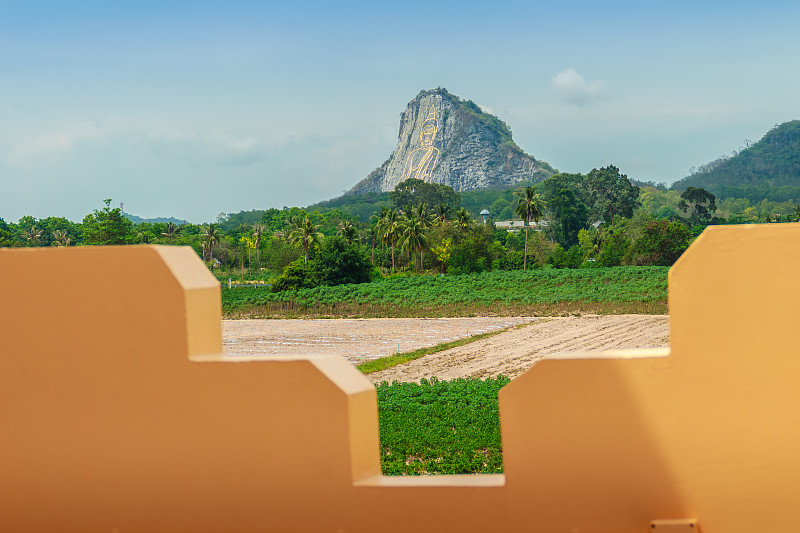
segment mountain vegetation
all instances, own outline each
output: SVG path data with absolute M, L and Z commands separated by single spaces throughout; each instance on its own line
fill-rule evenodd
M 774 126 L 756 143 L 747 142 L 744 148 L 702 166 L 690 175 L 674 183 L 670 189 L 682 190 L 692 187 L 702 188 L 714 194 L 718 199 L 735 198 L 742 198 L 754 203 L 767 199 L 772 202 L 800 201 L 800 119 Z

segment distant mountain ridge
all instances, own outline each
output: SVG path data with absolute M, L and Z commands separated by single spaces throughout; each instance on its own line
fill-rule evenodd
M 550 165 L 527 154 L 513 141 L 511 131 L 501 119 L 485 112 L 471 100 L 462 100 L 441 87 L 419 93 L 408 105 L 401 117 L 397 146 L 391 156 L 384 163 L 351 189 L 348 194 L 392 191 L 400 181 L 410 178 L 447 185 L 459 192 L 490 187 L 510 187 L 522 181 L 540 182 L 556 172 Z
M 766 133 L 762 139 L 729 157 L 722 157 L 701 167 L 694 173 L 676 182 L 670 187 L 674 190 L 683 190 L 690 186 L 703 188 L 713 193 L 719 198 L 734 197 L 749 198 L 752 202 L 766 198 L 772 201 L 800 200 L 800 120 L 794 120 L 775 126 Z
M 147 218 L 147 219 L 126 213 L 123 213 L 123 216 L 135 224 L 146 223 L 169 223 L 171 222 L 177 225 L 187 224 L 187 220 L 182 220 L 171 217 Z

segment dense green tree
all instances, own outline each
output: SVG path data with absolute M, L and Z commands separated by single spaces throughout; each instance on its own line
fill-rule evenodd
M 700 187 L 694 187 L 690 186 L 680 195 L 680 199 L 679 207 L 684 213 L 688 213 L 688 224 L 691 226 L 702 225 L 706 225 L 710 223 L 717 208 L 715 195 Z
M 578 232 L 587 227 L 588 208 L 575 194 L 570 188 L 562 188 L 552 194 L 547 203 L 548 211 L 555 239 L 562 247 L 569 248 L 578 243 Z
M 625 257 L 625 263 L 633 265 L 646 265 L 671 266 L 687 248 L 692 238 L 690 231 L 685 225 L 679 222 L 672 222 L 665 220 L 658 220 L 645 223 L 640 235 L 632 244 Z
M 554 268 L 579 268 L 583 262 L 583 252 L 580 246 L 576 244 L 571 247 L 567 250 L 557 244 L 554 249 L 550 257 L 550 262 Z
M 493 242 L 492 235 L 492 230 L 484 224 L 473 226 L 463 231 L 462 235 L 458 242 L 453 244 L 448 262 L 448 274 L 463 274 L 473 272 L 481 272 L 490 270 L 494 260 L 491 247 Z
M 629 181 L 626 175 L 620 174 L 619 169 L 612 165 L 606 167 L 592 170 L 585 178 L 585 184 L 590 196 L 590 214 L 592 223 L 602 219 L 607 225 L 613 224 L 615 217 L 620 216 L 627 218 L 632 217 L 635 210 L 640 204 L 638 200 L 640 189 Z
M 630 245 L 630 240 L 624 232 L 615 226 L 608 229 L 603 236 L 601 247 L 596 260 L 597 266 L 608 267 L 617 266 L 621 265 Z
M 460 205 L 460 195 L 453 189 L 447 185 L 425 182 L 421 180 L 412 178 L 400 182 L 390 194 L 391 200 L 395 208 L 407 211 L 421 204 L 426 204 L 430 206 L 435 206 L 441 203 L 447 204 L 454 209 Z
M 324 285 L 336 285 L 350 283 L 363 283 L 371 281 L 373 269 L 364 249 L 360 245 L 351 243 L 339 236 L 325 238 L 310 266 L 314 281 Z
M 271 288 L 272 292 L 278 292 L 286 290 L 295 289 L 308 288 L 317 286 L 310 265 L 301 257 L 287 265 L 280 276 L 276 279 Z
M 50 217 L 37 221 L 36 226 L 43 231 L 40 240 L 40 245 L 45 246 L 52 246 L 55 239 L 54 235 L 57 231 L 60 236 L 59 240 L 62 244 L 67 241 L 72 245 L 78 244 L 80 237 L 80 225 L 61 217 Z
M 110 209 L 111 199 L 106 199 L 104 208 L 100 210 L 96 210 L 91 214 L 87 215 L 83 220 L 83 225 L 84 243 L 91 245 L 121 245 L 128 244 L 133 241 L 134 234 L 132 222 L 124 216 L 120 208 Z
M 5 247 L 13 247 L 16 241 L 14 234 L 8 224 L 0 217 L 0 248 Z
M 524 221 L 525 229 L 525 239 L 523 259 L 523 270 L 527 270 L 527 247 L 529 226 L 532 219 L 537 224 L 543 215 L 544 207 L 544 203 L 539 195 L 535 191 L 534 186 L 529 186 L 524 189 L 516 193 L 519 198 L 515 213 Z
M 274 272 L 282 272 L 287 265 L 298 259 L 303 260 L 303 254 L 302 249 L 292 244 L 285 238 L 278 238 L 274 236 L 268 236 L 265 245 L 265 266 Z
M 561 189 L 568 189 L 572 191 L 575 196 L 585 204 L 591 203 L 585 181 L 585 176 L 578 173 L 559 173 L 551 176 L 537 186 L 542 195 L 546 205 L 551 198 L 559 194 Z

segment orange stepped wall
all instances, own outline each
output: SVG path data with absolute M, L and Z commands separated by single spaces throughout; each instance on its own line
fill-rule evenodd
M 225 360 L 221 354 L 219 285 L 190 248 L 136 247 L 1 250 L 0 363 L 0 532 L 375 532 L 501 532 L 628 533 L 650 531 L 754 532 L 796 530 L 795 510 L 800 497 L 800 360 L 795 353 L 800 342 L 800 274 L 800 224 L 708 228 L 670 271 L 671 352 L 653 351 L 574 355 L 546 359 L 499 393 L 506 475 L 386 477 L 380 475 L 376 395 L 372 385 L 343 359 L 325 356 L 309 360 Z

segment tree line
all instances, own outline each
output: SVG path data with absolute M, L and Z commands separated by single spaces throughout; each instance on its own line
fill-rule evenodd
M 216 222 L 207 224 L 133 223 L 107 200 L 78 224 L 57 216 L 39 220 L 27 215 L 14 224 L 0 220 L 0 247 L 151 244 L 191 245 L 220 278 L 270 281 L 274 290 L 366 282 L 382 277 L 422 274 L 450 274 L 538 268 L 586 268 L 625 265 L 671 265 L 706 224 L 749 221 L 731 216 L 732 205 L 717 205 L 715 196 L 702 188 L 689 187 L 681 193 L 636 186 L 612 164 L 585 174 L 558 173 L 538 184 L 495 193 L 501 216 L 511 214 L 519 222 L 510 228 L 496 226 L 490 212 L 486 223 L 464 207 L 461 194 L 446 186 L 409 179 L 399 184 L 366 220 L 336 208 L 320 209 L 282 208 L 219 216 Z M 800 220 L 800 206 L 794 204 L 790 213 L 766 216 L 761 222 Z

